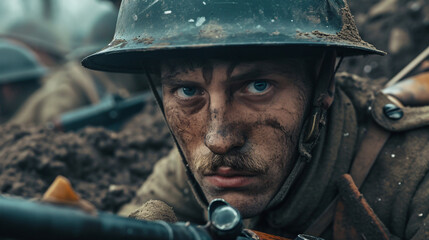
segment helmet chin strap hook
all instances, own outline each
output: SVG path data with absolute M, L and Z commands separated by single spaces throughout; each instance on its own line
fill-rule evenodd
M 335 86 L 335 73 L 339 65 L 334 69 L 336 58 L 336 50 L 326 50 L 323 55 L 318 76 L 316 76 L 317 81 L 315 87 L 313 100 L 311 114 L 307 119 L 304 125 L 304 127 L 299 137 L 298 148 L 299 156 L 292 170 L 279 190 L 276 195 L 272 198 L 267 207 L 268 209 L 274 208 L 284 200 L 292 186 L 296 181 L 312 158 L 311 154 L 314 147 L 317 145 L 321 131 L 326 124 L 327 111 L 333 101 Z
M 332 72 L 332 66 L 335 65 L 336 55 L 336 51 L 325 51 L 323 55 L 323 61 L 320 68 L 316 83 L 315 91 L 313 102 L 312 112 L 307 121 L 305 125 L 304 136 L 303 140 L 307 143 L 312 141 L 316 141 L 320 133 L 321 128 L 326 124 L 326 119 L 327 111 L 332 104 L 334 99 L 335 87 L 335 75 L 339 68 L 343 59 L 343 55 L 339 60 L 334 70 Z

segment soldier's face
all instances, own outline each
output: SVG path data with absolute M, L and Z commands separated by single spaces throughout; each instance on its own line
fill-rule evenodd
M 239 210 L 244 217 L 250 217 L 258 214 L 264 209 L 288 176 L 295 162 L 298 138 L 304 121 L 304 117 L 312 91 L 312 80 L 303 60 L 264 60 L 247 62 L 243 61 L 235 62 L 219 60 L 208 60 L 201 63 L 185 63 L 181 61 L 174 61 L 162 65 L 163 99 L 167 120 L 183 151 L 190 168 L 201 187 L 208 201 L 217 198 L 223 198 Z

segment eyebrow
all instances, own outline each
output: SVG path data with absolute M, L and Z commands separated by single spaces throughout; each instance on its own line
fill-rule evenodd
M 199 85 L 199 83 L 194 81 L 188 80 L 182 80 L 177 78 L 171 77 L 165 77 L 161 79 L 161 84 L 171 86 L 189 85 Z
M 284 75 L 290 75 L 293 71 L 287 68 L 283 68 L 280 66 L 271 66 L 267 64 L 258 65 L 257 67 L 252 67 L 247 71 L 243 73 L 232 76 L 231 75 L 235 68 L 241 64 L 238 63 L 233 65 L 228 68 L 226 83 L 231 83 L 238 82 L 260 78 L 271 74 L 276 73 Z M 176 78 L 177 74 L 168 74 L 160 79 L 162 84 L 171 85 L 175 86 L 176 85 L 181 85 L 185 84 L 194 85 L 200 84 L 195 81 L 189 80 L 184 80 Z M 203 79 L 209 85 L 210 81 L 206 81 L 209 79 Z
M 235 76 L 231 76 L 227 78 L 226 83 L 231 83 L 238 82 L 261 77 L 262 77 L 267 75 L 271 73 L 264 70 L 256 69 Z M 188 84 L 194 84 L 192 85 L 199 84 L 195 81 L 178 79 L 173 76 L 166 76 L 161 79 L 161 83 L 167 85 L 172 85 L 172 86 Z
M 280 68 L 279 66 L 273 66 L 261 65 L 263 66 L 259 66 L 256 68 L 250 69 L 250 70 L 238 75 L 232 76 L 228 79 L 228 82 L 237 82 L 246 80 L 250 80 L 260 78 L 271 74 L 276 73 L 284 75 L 289 75 L 293 72 L 284 68 Z
M 251 79 L 259 78 L 267 75 L 271 73 L 263 69 L 253 69 L 244 73 L 229 77 L 230 78 L 226 81 L 229 82 L 238 82 Z

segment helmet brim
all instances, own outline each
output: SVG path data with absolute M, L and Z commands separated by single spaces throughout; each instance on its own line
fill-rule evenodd
M 303 0 L 298 1 L 294 0 L 255 0 L 249 1 L 243 0 L 231 2 L 219 1 L 203 1 L 193 0 L 185 1 L 167 0 L 162 2 L 158 1 L 123 1 L 118 18 L 114 39 L 106 48 L 84 59 L 82 64 L 90 69 L 117 72 L 141 72 L 148 64 L 152 64 L 156 61 L 173 57 L 233 57 L 237 54 L 243 57 L 252 55 L 269 57 L 274 55 L 289 56 L 306 54 L 321 49 L 331 48 L 335 49 L 338 55 L 345 56 L 376 54 L 382 55 L 386 54 L 361 39 L 347 4 L 342 1 L 331 0 L 325 1 Z
M 252 58 L 259 57 L 263 58 L 270 57 L 290 57 L 318 55 L 322 51 L 329 49 L 336 49 L 338 55 L 343 57 L 374 54 L 379 55 L 385 55 L 386 53 L 375 48 L 344 44 L 321 42 L 314 42 L 308 43 L 298 42 L 285 44 L 283 43 L 268 43 L 238 44 L 200 45 L 168 46 L 162 45 L 143 49 L 138 46 L 128 45 L 130 46 L 119 45 L 106 48 L 83 59 L 82 66 L 95 70 L 111 72 L 136 73 L 142 73 L 146 67 L 159 63 L 162 59 L 200 57 L 209 58 Z

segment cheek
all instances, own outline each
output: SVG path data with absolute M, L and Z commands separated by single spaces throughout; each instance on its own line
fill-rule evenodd
M 203 138 L 204 127 L 203 123 L 205 122 L 203 116 L 198 114 L 190 115 L 187 111 L 181 110 L 179 106 L 164 104 L 166 117 L 167 121 L 171 128 L 181 147 L 185 152 L 185 154 L 188 158 L 190 150 L 195 148 Z
M 304 114 L 305 104 L 303 101 L 302 104 L 289 104 L 286 106 L 279 106 L 266 113 L 257 120 L 257 125 L 252 133 L 252 138 L 253 146 L 259 149 L 258 151 L 263 153 L 262 156 L 270 156 L 271 165 L 270 169 L 272 176 L 278 179 L 285 177 L 290 171 L 294 165 L 299 137 L 304 121 Z
M 259 124 L 261 125 L 252 133 L 252 144 L 262 156 L 271 156 L 264 159 L 269 159 L 271 165 L 270 169 L 274 172 L 279 172 L 277 171 L 285 172 L 284 170 L 289 168 L 289 167 L 294 161 L 293 157 L 296 150 L 300 129 L 299 124 L 287 125 L 283 125 L 279 123 L 278 119 L 269 118 L 262 120 Z

